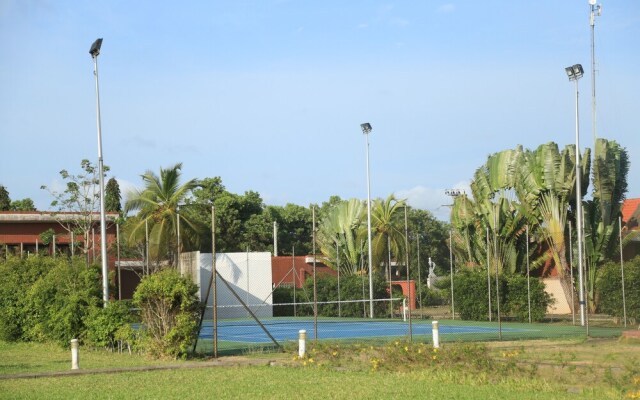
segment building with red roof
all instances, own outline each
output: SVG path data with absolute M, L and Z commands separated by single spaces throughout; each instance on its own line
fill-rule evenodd
M 632 199 L 626 199 L 623 203 L 621 208 L 622 220 L 623 225 L 622 229 L 623 243 L 628 235 L 633 235 L 627 245 L 624 246 L 623 251 L 623 258 L 627 260 L 640 255 L 640 198 L 634 198 Z

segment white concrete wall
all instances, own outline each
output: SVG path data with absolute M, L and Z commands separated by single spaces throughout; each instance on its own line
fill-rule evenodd
M 270 252 L 254 252 L 250 253 L 220 253 L 216 255 L 216 268 L 219 274 L 226 280 L 233 290 L 255 315 L 261 317 L 271 317 L 273 313 L 272 305 L 273 301 L 271 293 L 272 289 L 272 279 L 271 256 Z M 217 284 L 218 318 L 244 318 L 250 315 L 224 283 L 218 277 Z M 194 281 L 200 288 L 199 295 L 200 299 L 205 298 L 211 277 L 212 265 L 212 253 L 199 253 L 198 273 L 193 276 Z M 212 319 L 212 311 L 211 307 L 213 300 L 212 293 L 209 293 L 206 303 L 208 307 L 205 315 L 205 319 Z

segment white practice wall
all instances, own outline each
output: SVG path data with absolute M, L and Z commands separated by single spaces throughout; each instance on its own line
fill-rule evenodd
M 243 307 L 238 299 L 219 277 L 224 278 L 235 293 L 251 310 L 257 317 L 269 317 L 273 316 L 272 301 L 272 279 L 271 252 L 252 252 L 250 253 L 217 253 L 216 258 L 216 269 L 219 274 L 217 281 L 218 318 L 244 318 L 249 316 L 248 311 Z M 207 290 L 211 279 L 212 263 L 212 253 L 205 253 L 194 252 L 181 254 L 181 273 L 191 275 L 194 282 L 200 288 L 199 296 L 202 301 L 207 295 Z M 212 319 L 213 294 L 209 293 L 206 303 L 205 319 Z

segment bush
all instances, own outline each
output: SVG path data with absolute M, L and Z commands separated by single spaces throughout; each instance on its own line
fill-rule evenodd
M 505 292 L 506 301 L 504 313 L 510 315 L 519 321 L 528 321 L 529 317 L 529 304 L 528 295 L 529 289 L 527 286 L 527 277 L 523 275 L 510 275 L 506 277 L 506 294 Z M 531 305 L 531 321 L 540 321 L 544 319 L 547 307 L 552 301 L 551 296 L 544 291 L 544 285 L 540 279 L 532 277 L 529 281 Z
M 466 269 L 454 275 L 454 292 L 455 310 L 464 320 L 487 320 L 489 313 L 487 279 L 486 271 Z M 500 312 L 502 316 L 509 316 L 519 321 L 528 321 L 529 310 L 527 280 L 527 276 L 502 274 L 498 278 L 500 301 Z M 544 318 L 547 306 L 551 300 L 550 296 L 544 291 L 544 284 L 537 278 L 530 278 L 531 304 L 531 314 L 532 320 L 538 321 Z M 497 312 L 496 295 L 496 283 L 495 276 L 491 276 L 491 292 L 492 312 L 495 316 Z
M 25 340 L 25 332 L 28 314 L 25 311 L 27 293 L 32 285 L 42 276 L 43 276 L 57 264 L 54 258 L 35 256 L 22 259 L 17 257 L 10 257 L 5 261 L 0 261 L 0 275 L 2 278 L 0 285 L 0 340 L 9 341 Z
M 85 319 L 86 329 L 86 339 L 87 343 L 97 347 L 104 347 L 110 349 L 115 349 L 119 340 L 118 331 L 122 337 L 124 327 L 129 327 L 131 322 L 133 322 L 133 317 L 130 310 L 131 304 L 127 301 L 110 301 L 107 308 L 93 308 Z
M 143 278 L 134 295 L 134 305 L 140 309 L 143 324 L 142 341 L 143 348 L 151 355 L 157 357 L 185 357 L 191 346 L 196 339 L 200 306 L 196 294 L 198 290 L 197 286 L 174 270 L 166 269 Z
M 449 303 L 449 298 L 447 298 L 446 292 L 442 290 L 435 287 L 429 288 L 425 285 L 422 292 L 423 298 L 423 306 L 427 307 L 432 306 L 441 306 Z
M 101 306 L 102 301 L 101 282 L 98 265 L 87 267 L 81 257 L 74 258 L 42 259 L 46 264 L 50 263 L 54 266 L 30 287 L 26 294 L 24 311 L 25 319 L 25 333 L 23 337 L 33 340 L 42 341 L 54 341 L 67 348 L 71 339 L 83 337 L 86 328 L 84 320 L 90 312 L 92 308 Z
M 622 284 L 621 267 L 619 262 L 611 262 L 604 265 L 598 272 L 597 281 L 596 301 L 598 305 L 598 311 L 618 317 L 623 318 Z M 640 321 L 640 257 L 637 257 L 624 263 L 625 284 L 625 294 L 627 317 Z
M 364 295 L 363 291 L 363 277 L 355 275 L 347 276 L 341 276 L 340 283 L 340 299 L 342 303 L 338 308 L 338 292 L 337 277 L 326 275 L 316 277 L 317 297 L 317 302 L 333 302 L 329 304 L 318 304 L 318 315 L 332 317 L 340 315 L 344 317 L 358 317 L 369 316 L 369 288 L 368 277 L 364 276 Z M 387 282 L 376 278 L 373 282 L 373 299 L 389 299 Z M 308 278 L 297 301 L 313 302 L 313 278 Z M 389 302 L 374 301 L 374 316 L 386 316 L 389 312 Z M 298 315 L 313 315 L 313 305 L 305 305 L 298 307 Z
M 487 274 L 481 270 L 464 269 L 454 275 L 454 305 L 456 313 L 458 313 L 462 319 L 469 320 L 487 320 L 489 314 L 488 299 Z M 491 280 L 492 312 L 497 312 L 495 285 L 495 279 L 492 275 Z M 501 312 L 504 312 L 504 293 L 505 281 L 501 276 L 499 282 L 500 286 Z M 450 291 L 450 287 L 444 289 Z
M 278 317 L 281 316 L 294 316 L 293 297 L 293 288 L 285 287 L 277 287 L 273 292 L 273 315 Z M 280 304 L 286 304 L 284 305 L 278 305 Z

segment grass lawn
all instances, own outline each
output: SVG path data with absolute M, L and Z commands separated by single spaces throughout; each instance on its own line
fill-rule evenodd
M 322 344 L 309 347 L 309 356 L 298 360 L 292 347 L 286 353 L 252 354 L 246 358 L 276 361 L 270 366 L 240 366 L 129 372 L 26 379 L 0 379 L 0 398 L 14 399 L 133 398 L 202 398 L 206 397 L 258 399 L 334 398 L 365 399 L 392 398 L 489 399 L 619 399 L 640 393 L 640 343 L 613 339 L 493 342 L 482 345 L 455 343 L 448 343 L 436 352 L 428 344 L 397 342 L 378 347 L 363 345 Z M 32 344 L 9 344 L 0 342 L 0 377 L 25 372 L 63 371 L 70 370 L 70 352 L 53 345 Z M 182 363 L 174 361 L 154 361 L 143 357 L 88 350 L 82 347 L 80 357 L 82 370 L 175 364 Z
M 313 368 L 266 367 L 235 367 L 204 369 L 145 372 L 41 379 L 0 381 L 0 397 L 16 399 L 102 399 L 113 398 L 124 399 L 157 398 L 170 399 L 233 398 L 256 399 L 353 399 L 408 398 L 475 399 L 595 399 L 620 398 L 619 392 L 605 388 L 588 389 L 579 393 L 571 393 L 537 379 L 524 378 L 514 379 L 504 379 L 481 376 L 472 377 L 456 374 L 424 370 L 404 373 L 320 370 Z

